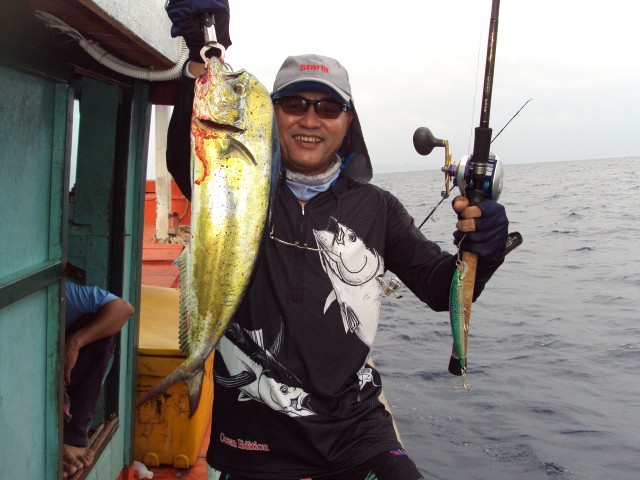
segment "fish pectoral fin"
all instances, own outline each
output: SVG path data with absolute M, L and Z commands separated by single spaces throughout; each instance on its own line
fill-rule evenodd
M 325 302 L 324 311 L 325 314 L 332 303 L 338 299 L 334 290 L 332 290 L 330 294 L 328 296 Z
M 225 387 L 233 388 L 237 388 L 242 387 L 248 385 L 256 380 L 257 376 L 251 371 L 246 371 L 231 377 L 225 377 L 216 375 L 216 383 L 217 383 Z
M 251 152 L 243 143 L 236 139 L 230 136 L 229 140 L 230 148 L 229 146 L 230 151 L 232 148 L 240 152 L 241 156 L 254 165 L 257 165 L 257 162 L 254 156 Z

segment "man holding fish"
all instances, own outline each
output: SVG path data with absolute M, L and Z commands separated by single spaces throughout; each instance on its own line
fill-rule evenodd
M 215 55 L 204 64 L 200 55 L 205 39 L 195 25 L 203 12 L 214 12 L 219 53 L 229 46 L 227 2 L 211 0 L 173 0 L 167 9 L 174 26 L 171 34 L 184 36 L 192 53 L 182 80 L 181 98 L 175 108 L 169 131 L 167 158 L 169 170 L 196 210 L 191 253 L 181 260 L 181 296 L 188 311 L 189 360 L 170 382 L 187 379 L 193 408 L 197 407 L 203 361 L 215 347 L 215 395 L 208 458 L 210 479 L 242 480 L 247 479 L 417 480 L 423 478 L 398 441 L 391 416 L 380 401 L 381 377 L 368 360 L 377 328 L 386 270 L 392 271 L 421 300 L 436 312 L 449 310 L 449 291 L 458 258 L 424 237 L 402 204 L 389 192 L 370 184 L 372 170 L 346 70 L 336 59 L 314 54 L 287 57 L 277 75 L 270 98 L 261 93 L 260 86 L 247 72 L 225 72 Z M 490 199 L 471 207 L 463 196 L 453 200 L 461 249 L 479 255 L 475 298 L 503 261 L 508 221 L 503 207 Z M 262 209 L 253 233 L 233 234 Z M 236 180 L 262 168 L 264 163 L 271 168 L 245 185 Z M 266 114 L 274 117 L 277 130 L 264 121 Z M 253 206 L 254 196 L 264 197 L 260 207 Z M 248 250 L 255 254 L 231 265 Z M 245 190 L 256 193 L 238 197 Z

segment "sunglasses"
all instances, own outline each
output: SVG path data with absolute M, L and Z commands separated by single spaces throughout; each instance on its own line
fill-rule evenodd
M 296 96 L 284 96 L 274 100 L 275 104 L 280 106 L 285 114 L 295 116 L 303 116 L 307 111 L 310 105 L 314 106 L 317 116 L 322 119 L 337 119 L 342 112 L 349 111 L 349 107 L 342 103 L 332 100 L 319 100 L 315 101 Z

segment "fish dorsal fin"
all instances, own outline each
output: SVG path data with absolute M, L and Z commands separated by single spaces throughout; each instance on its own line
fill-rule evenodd
M 268 351 L 273 357 L 277 357 L 279 353 L 283 343 L 284 334 L 283 329 L 284 331 L 284 325 L 285 324 L 281 323 L 280 329 L 278 334 L 276 338 Z
M 264 350 L 264 342 L 263 333 L 262 329 L 255 330 L 251 330 L 243 329 L 249 336 L 253 341 L 255 343 L 263 350 Z
M 179 300 L 179 348 L 181 352 L 185 357 L 189 357 L 191 349 L 190 347 L 189 330 L 190 323 L 189 320 L 189 313 L 193 306 L 191 304 L 193 301 L 192 291 L 190 284 L 192 264 L 190 250 L 192 245 L 188 244 L 176 260 L 179 268 L 180 283 Z

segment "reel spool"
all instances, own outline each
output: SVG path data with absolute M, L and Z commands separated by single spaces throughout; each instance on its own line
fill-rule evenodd
M 465 155 L 458 164 L 449 165 L 447 174 L 453 179 L 453 185 L 458 187 L 461 193 L 466 196 L 467 186 L 472 190 L 476 189 L 483 192 L 485 198 L 497 201 L 501 195 L 503 184 L 504 171 L 502 163 L 494 153 L 490 152 L 486 166 L 486 171 L 483 184 L 481 188 L 477 188 L 473 183 L 470 166 L 472 162 L 470 155 Z
M 452 180 L 454 186 L 457 186 L 462 194 L 466 195 L 467 190 L 481 190 L 487 199 L 498 200 L 502 191 L 504 171 L 502 163 L 496 155 L 490 152 L 486 167 L 486 171 L 483 184 L 479 188 L 473 184 L 473 178 L 471 166 L 473 162 L 471 156 L 467 155 L 462 158 L 458 164 L 452 163 L 448 145 L 448 140 L 437 139 L 427 127 L 420 127 L 414 133 L 413 140 L 414 146 L 417 152 L 422 155 L 428 155 L 436 147 L 445 147 L 445 165 L 441 169 L 445 175 L 445 185 L 446 189 L 442 192 L 442 196 L 446 198 L 449 196 L 449 181 Z

